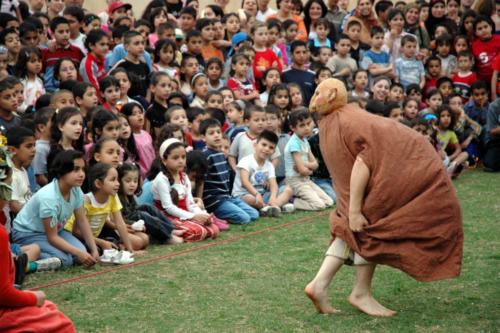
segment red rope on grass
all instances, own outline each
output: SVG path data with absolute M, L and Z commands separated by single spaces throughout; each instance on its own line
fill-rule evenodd
M 27 290 L 35 290 L 46 289 L 65 284 L 97 276 L 104 274 L 145 264 L 164 259 L 168 259 L 185 254 L 203 250 L 211 247 L 223 245 L 230 243 L 252 236 L 260 234 L 265 232 L 272 231 L 294 225 L 301 224 L 316 218 L 322 217 L 328 214 L 329 210 L 309 217 L 305 217 L 297 220 L 278 225 L 272 226 L 242 235 L 229 238 L 225 240 L 209 243 L 184 250 L 175 252 L 141 261 L 135 262 L 130 264 L 117 266 L 107 269 L 71 278 L 59 280 L 46 284 L 33 287 Z

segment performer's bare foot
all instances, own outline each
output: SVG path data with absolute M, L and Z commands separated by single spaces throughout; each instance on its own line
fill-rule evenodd
M 368 294 L 361 294 L 357 295 L 352 292 L 348 299 L 351 304 L 358 309 L 363 312 L 367 314 L 372 316 L 383 317 L 389 317 L 395 315 L 397 312 L 386 308 L 376 301 L 371 294 L 367 293 Z
M 327 291 L 324 289 L 318 288 L 317 284 L 313 281 L 306 286 L 304 290 L 306 294 L 311 300 L 319 313 L 324 314 L 331 314 L 338 313 L 341 311 L 334 308 L 329 304 L 328 299 Z

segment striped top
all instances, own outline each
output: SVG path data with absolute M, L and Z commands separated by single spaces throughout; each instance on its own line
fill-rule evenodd
M 223 153 L 206 147 L 203 152 L 206 157 L 209 166 L 205 178 L 203 199 L 206 209 L 210 212 L 216 209 L 220 201 L 230 197 L 230 181 L 229 166 Z

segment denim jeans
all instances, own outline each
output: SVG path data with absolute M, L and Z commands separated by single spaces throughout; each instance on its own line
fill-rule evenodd
M 311 180 L 323 190 L 335 203 L 336 201 L 336 194 L 333 188 L 331 179 L 319 178 L 311 177 Z
M 64 267 L 72 266 L 76 259 L 72 254 L 64 252 L 58 249 L 50 244 L 45 233 L 29 233 L 12 230 L 12 237 L 14 242 L 22 246 L 36 243 L 41 249 L 40 259 L 55 257 L 59 258 L 61 260 Z M 69 232 L 65 230 L 61 230 L 57 234 L 68 243 L 82 251 L 87 252 L 87 251 L 83 243 Z
M 259 217 L 259 212 L 247 204 L 239 198 L 228 198 L 219 203 L 217 207 L 213 212 L 218 218 L 226 220 L 231 223 L 236 224 L 247 224 Z

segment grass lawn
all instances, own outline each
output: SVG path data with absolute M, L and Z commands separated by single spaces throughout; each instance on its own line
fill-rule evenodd
M 75 268 L 54 273 L 40 273 L 28 277 L 25 287 L 33 288 L 84 275 L 97 274 L 83 279 L 43 288 L 49 298 L 74 321 L 79 332 L 349 332 L 498 332 L 500 328 L 500 240 L 500 175 L 471 170 L 455 182 L 462 205 L 464 220 L 465 245 L 462 273 L 458 279 L 429 283 L 420 283 L 392 268 L 379 266 L 374 279 L 374 293 L 381 303 L 400 312 L 395 317 L 382 319 L 369 317 L 352 308 L 346 300 L 353 284 L 354 268 L 346 267 L 337 275 L 330 290 L 333 305 L 342 310 L 342 314 L 327 316 L 316 314 L 312 305 L 303 292 L 304 287 L 318 269 L 329 241 L 329 226 L 327 213 L 297 213 L 278 220 L 262 219 L 247 228 L 234 227 L 216 240 L 177 246 L 151 246 L 144 257 L 138 258 L 137 262 L 149 261 L 138 265 L 110 271 L 109 267 L 97 267 L 90 270 Z M 147 261 L 161 256 L 164 258 Z M 183 251 L 178 255 L 168 256 Z

